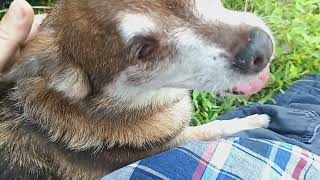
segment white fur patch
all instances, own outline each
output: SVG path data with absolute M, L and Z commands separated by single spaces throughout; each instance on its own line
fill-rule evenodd
M 223 7 L 223 4 L 218 0 L 196 0 L 195 7 L 195 11 L 194 13 L 201 18 L 207 21 L 219 22 L 235 26 L 243 24 L 261 28 L 268 32 L 270 32 L 269 28 L 265 25 L 260 18 L 251 13 L 235 11 L 229 10 Z
M 196 16 L 205 21 L 216 23 L 222 23 L 227 24 L 232 26 L 247 25 L 254 27 L 257 27 L 263 30 L 268 33 L 272 40 L 275 48 L 275 41 L 271 31 L 268 27 L 260 18 L 255 15 L 251 13 L 245 12 L 234 11 L 224 8 L 223 3 L 219 0 L 196 0 L 195 2 L 194 13 Z
M 144 107 L 152 105 L 163 105 L 167 103 L 171 103 L 177 99 L 182 98 L 188 95 L 187 91 L 182 89 L 168 88 L 155 89 L 151 88 L 151 89 L 143 85 L 136 87 L 131 86 L 127 85 L 127 83 L 125 79 L 120 78 L 116 80 L 116 82 L 107 87 L 106 88 L 106 94 L 116 99 L 120 100 L 120 103 L 126 104 L 127 109 L 128 108 L 135 109 L 145 108 Z
M 194 9 L 194 14 L 204 20 L 209 21 L 215 21 L 219 18 L 219 14 L 221 14 L 223 9 L 223 6 L 220 0 L 195 0 Z
M 224 49 L 220 48 L 214 44 L 208 42 L 200 37 L 194 32 L 190 29 L 184 28 L 179 28 L 174 31 L 173 39 L 177 45 L 176 46 L 178 49 L 179 54 L 176 61 L 177 62 L 172 70 L 171 75 L 167 77 L 166 86 L 171 87 L 191 89 L 199 90 L 214 91 L 222 91 L 230 89 L 236 86 L 243 81 L 239 80 L 247 80 L 247 77 L 240 77 L 235 73 L 231 69 L 228 60 L 220 57 L 220 53 L 221 54 L 225 53 Z
M 152 18 L 143 14 L 127 14 L 121 13 L 117 16 L 120 18 L 120 26 L 118 27 L 125 42 L 129 41 L 131 38 L 137 35 L 146 34 L 144 33 L 155 31 L 157 26 L 156 25 Z
M 70 98 L 73 100 L 78 100 L 83 98 L 89 94 L 90 89 L 88 84 L 87 79 L 80 70 L 73 68 L 67 68 L 62 74 L 58 74 L 55 78 L 51 79 L 49 85 L 48 83 L 49 88 L 56 90 L 56 91 L 64 93 L 66 97 Z

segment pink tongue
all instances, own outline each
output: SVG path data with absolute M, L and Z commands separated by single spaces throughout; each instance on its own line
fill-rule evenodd
M 249 96 L 257 93 L 262 89 L 264 88 L 268 81 L 270 76 L 270 71 L 269 66 L 263 70 L 264 71 L 260 73 L 257 79 L 254 80 L 245 85 L 234 88 L 233 91 L 236 92 L 246 95 L 250 95 Z

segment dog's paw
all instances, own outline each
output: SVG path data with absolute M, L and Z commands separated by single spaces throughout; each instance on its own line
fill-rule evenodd
M 224 138 L 240 132 L 242 131 L 255 129 L 260 128 L 267 128 L 269 125 L 270 121 L 270 117 L 264 114 L 260 115 L 256 114 L 243 118 L 237 118 L 230 120 L 213 121 L 213 122 L 197 127 L 197 129 L 201 129 L 202 130 L 200 131 L 204 133 L 198 133 L 196 137 L 193 139 L 200 140 L 213 140 L 219 138 Z
M 241 120 L 248 121 L 246 122 L 249 127 L 256 128 L 267 128 L 269 126 L 270 122 L 271 121 L 269 116 L 265 114 L 254 114 L 256 115 L 252 115 L 244 118 Z

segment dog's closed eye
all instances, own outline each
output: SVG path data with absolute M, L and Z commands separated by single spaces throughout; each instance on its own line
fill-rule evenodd
M 157 51 L 159 47 L 159 43 L 158 40 L 151 36 L 137 36 L 133 38 L 133 39 L 131 47 L 131 52 L 133 52 L 138 60 L 145 61 L 151 60 L 150 59 L 150 57 Z

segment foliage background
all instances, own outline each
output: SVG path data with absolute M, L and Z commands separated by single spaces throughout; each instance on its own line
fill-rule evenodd
M 247 105 L 255 103 L 264 103 L 268 101 L 272 101 L 272 97 L 276 94 L 282 92 L 296 81 L 311 74 L 320 73 L 320 0 L 225 0 L 226 7 L 232 9 L 253 12 L 262 17 L 266 23 L 270 26 L 274 33 L 277 41 L 276 58 L 271 66 L 272 76 L 269 85 L 257 95 L 250 97 L 236 97 L 226 96 L 222 97 L 207 93 L 193 92 L 193 101 L 195 109 L 193 120 L 194 125 L 199 125 L 214 120 L 219 116 L 242 105 Z M 33 5 L 38 13 L 45 12 L 48 8 L 54 4 L 55 0 L 30 0 L 29 2 Z M 9 0 L 0 0 L 0 16 L 3 15 L 4 10 L 9 4 Z

